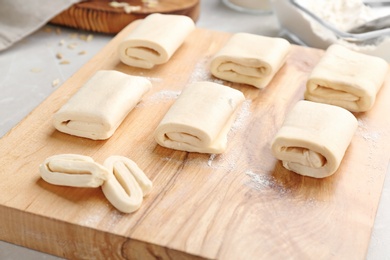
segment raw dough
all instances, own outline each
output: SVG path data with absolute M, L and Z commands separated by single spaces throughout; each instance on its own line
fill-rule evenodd
M 152 183 L 144 173 L 137 165 L 134 161 L 122 156 L 110 156 L 105 160 L 104 165 L 108 170 L 109 173 L 108 180 L 103 183 L 102 188 L 103 193 L 113 206 L 124 213 L 130 213 L 139 209 L 145 196 L 149 193 L 152 187 Z
M 298 102 L 286 118 L 282 126 L 276 135 L 272 142 L 272 151 L 276 158 L 283 161 L 283 166 L 288 169 L 302 175 L 318 178 L 322 178 L 332 175 L 338 168 L 357 128 L 357 121 L 353 114 L 343 108 L 331 105 L 302 100 Z
M 235 118 L 235 114 L 239 107 L 245 99 L 243 93 L 235 89 L 215 83 L 209 82 L 197 82 L 189 85 L 184 89 L 179 97 L 166 114 L 157 128 L 154 135 L 158 144 L 165 147 L 183 151 L 205 153 L 221 153 L 226 149 L 227 143 L 227 135 Z
M 42 179 L 49 183 L 56 185 L 76 187 L 100 187 L 108 177 L 108 170 L 96 162 L 91 157 L 75 154 L 59 154 L 47 158 L 39 167 Z
M 127 115 L 136 105 L 140 101 L 142 97 L 151 87 L 151 83 L 148 79 L 141 77 L 128 75 L 117 71 L 109 70 L 102 70 L 95 73 L 77 93 L 73 96 L 54 114 L 53 121 L 55 128 L 62 132 L 72 135 L 98 140 L 106 139 L 112 136 L 112 135 L 122 122 Z
M 367 55 L 350 50 L 343 46 L 334 44 L 329 47 L 326 52 L 312 72 L 308 80 L 305 95 L 305 99 L 313 101 L 335 105 L 342 107 L 352 112 L 361 112 L 368 111 L 374 105 L 377 93 L 383 84 L 388 70 L 388 65 L 386 61 L 381 58 Z
M 39 167 L 42 178 L 49 183 L 56 185 L 76 187 L 97 187 L 101 186 L 104 194 L 111 204 L 119 210 L 126 213 L 130 213 L 136 211 L 142 205 L 143 197 L 150 193 L 152 187 L 152 183 L 144 173 L 137 165 L 137 164 L 128 158 L 121 156 L 111 156 L 106 159 L 103 166 L 95 162 L 91 157 L 75 154 L 59 154 L 47 158 Z
M 211 72 L 215 77 L 237 83 L 249 84 L 258 88 L 263 88 L 267 86 L 274 76 L 284 63 L 290 50 L 290 44 L 286 39 L 268 37 L 246 33 L 238 33 L 233 35 L 225 45 L 213 58 L 211 65 Z
M 181 15 L 175 15 L 154 13 L 148 16 L 119 44 L 119 56 L 121 61 L 126 64 L 131 66 L 149 69 L 154 67 L 156 65 L 166 63 L 180 46 L 181 46 L 187 36 L 195 29 L 195 25 L 192 19 L 187 16 Z

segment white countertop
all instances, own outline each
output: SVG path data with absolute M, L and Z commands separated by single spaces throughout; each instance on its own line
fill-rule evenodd
M 74 34 L 87 35 L 91 32 L 79 31 L 62 27 L 57 31 L 58 26 L 49 26 L 51 32 L 43 28 L 12 47 L 0 53 L 0 137 L 4 135 L 10 130 L 90 59 L 104 46 L 111 40 L 113 36 L 93 33 L 93 38 L 90 42 L 79 38 L 73 38 Z M 270 36 L 278 36 L 280 29 L 276 18 L 272 15 L 257 15 L 241 13 L 232 10 L 227 7 L 219 0 L 202 0 L 201 5 L 201 11 L 197 26 L 203 28 L 221 31 L 234 32 L 246 32 Z M 388 175 L 385 182 L 379 207 L 377 214 L 367 257 L 368 260 L 381 259 L 390 259 L 390 210 L 390 179 Z M 4 260 L 17 259 L 60 259 L 60 258 L 4 242 L 0 241 L 0 259 Z M 59 64 L 56 53 L 61 53 L 64 60 L 68 60 L 70 64 Z M 53 87 L 53 82 L 59 80 L 59 84 Z M 74 48 L 68 48 L 70 43 Z

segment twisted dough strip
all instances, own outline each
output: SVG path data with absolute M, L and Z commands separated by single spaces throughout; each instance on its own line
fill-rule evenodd
M 75 154 L 59 154 L 47 158 L 40 166 L 41 177 L 49 183 L 56 185 L 79 187 L 97 187 L 101 186 L 104 194 L 111 204 L 119 210 L 125 213 L 130 213 L 138 210 L 142 203 L 143 199 L 150 191 L 152 187 L 152 183 L 134 161 L 122 156 L 111 156 L 106 159 L 103 166 L 95 162 L 91 157 Z
M 91 157 L 75 154 L 59 154 L 47 158 L 40 166 L 41 177 L 47 182 L 56 185 L 76 187 L 100 187 L 108 177 L 108 172 L 106 168 L 95 162 Z
M 110 156 L 105 160 L 104 165 L 108 170 L 109 174 L 107 181 L 103 182 L 102 189 L 103 193 L 113 206 L 122 212 L 126 213 L 130 213 L 138 210 L 142 203 L 143 199 L 150 191 L 152 187 L 152 183 L 137 165 L 137 164 L 128 158 L 121 156 Z

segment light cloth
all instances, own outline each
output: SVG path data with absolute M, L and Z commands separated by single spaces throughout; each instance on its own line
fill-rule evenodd
M 81 1 L 79 0 L 58 0 L 54 1 L 46 0 L 31 1 L 17 0 L 5 0 L 0 2 L 0 51 L 5 49 L 37 30 L 44 25 L 54 17 L 74 4 Z

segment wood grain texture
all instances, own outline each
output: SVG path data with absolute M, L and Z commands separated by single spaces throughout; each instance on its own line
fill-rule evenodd
M 298 100 L 302 99 L 308 74 L 323 54 L 322 50 L 294 46 L 285 64 L 268 87 L 263 90 L 240 84 L 234 84 L 216 79 L 210 75 L 209 66 L 212 56 L 229 38 L 231 34 L 200 29 L 193 32 L 169 62 L 149 70 L 128 67 L 118 60 L 117 45 L 133 28 L 132 23 L 116 36 L 112 41 L 19 124 L 0 140 L 0 223 L 0 239 L 70 259 L 90 258 L 133 259 L 194 259 L 198 258 L 217 259 L 364 259 L 366 253 L 390 154 L 390 122 L 387 114 L 390 109 L 390 75 L 379 93 L 375 107 L 370 112 L 357 114 L 359 127 L 339 169 L 333 176 L 320 180 L 304 177 L 288 171 L 271 155 L 270 142 L 282 123 L 286 114 Z M 204 80 L 218 82 L 243 91 L 246 100 L 230 133 L 227 152 L 217 156 L 176 151 L 158 146 L 153 138 L 153 131 L 184 86 L 191 82 Z M 95 141 L 63 134 L 55 130 L 51 121 L 52 116 L 82 85 L 98 69 L 113 69 L 134 75 L 146 76 L 153 82 L 153 88 L 129 115 L 111 138 L 105 141 Z M 122 214 L 110 205 L 100 189 L 88 189 L 53 186 L 40 179 L 38 167 L 48 156 L 62 153 L 76 153 L 90 156 L 100 163 L 110 155 L 122 155 L 133 159 L 154 183 L 154 188 L 139 210 L 132 214 Z
M 53 18 L 49 21 L 53 24 L 65 26 L 95 32 L 112 34 L 116 34 L 130 23 L 138 19 L 142 19 L 152 13 L 159 13 L 185 15 L 191 17 L 195 22 L 198 19 L 200 10 L 200 0 L 161 0 L 155 5 L 150 6 L 144 3 L 140 0 L 131 0 L 117 1 L 123 3 L 127 3 L 132 6 L 141 7 L 141 9 L 126 13 L 124 8 L 116 8 L 109 5 L 110 0 L 88 0 L 75 4 Z

